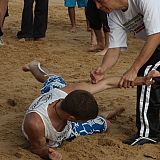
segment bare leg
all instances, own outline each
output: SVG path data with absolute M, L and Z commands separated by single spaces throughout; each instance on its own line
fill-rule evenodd
M 44 83 L 48 78 L 48 76 L 46 76 L 50 73 L 49 72 L 46 68 L 41 65 L 40 64 L 41 63 L 37 61 L 35 60 L 29 63 L 24 65 L 22 68 L 23 71 L 26 72 L 30 71 L 33 75 L 39 82 Z M 40 67 L 39 69 L 39 65 L 40 65 Z
M 97 41 L 95 33 L 93 29 L 91 29 L 91 46 L 96 46 L 97 45 Z
M 76 26 L 75 13 L 75 7 L 68 7 L 68 12 L 71 23 L 71 30 L 70 31 L 72 32 L 76 32 Z
M 107 52 L 109 44 L 109 32 L 104 32 L 105 40 L 105 48 L 101 51 L 96 53 L 95 55 L 105 55 L 106 51 Z
M 123 113 L 125 110 L 123 107 L 118 107 L 120 108 L 116 108 L 115 110 L 107 112 L 104 112 L 100 114 L 102 116 L 108 120 L 110 119 L 117 118 L 115 117 Z
M 5 15 L 7 10 L 8 2 L 8 0 L 0 0 L 0 28 L 2 28 L 4 20 Z
M 102 30 L 94 30 L 96 36 L 97 44 L 98 45 L 92 46 L 89 50 L 89 52 L 96 52 L 100 51 L 104 49 L 103 43 L 103 39 Z

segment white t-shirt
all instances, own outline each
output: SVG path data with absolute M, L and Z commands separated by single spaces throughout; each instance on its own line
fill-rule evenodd
M 154 34 L 160 32 L 160 0 L 128 0 L 128 7 L 127 11 L 123 12 L 122 10 L 116 10 L 110 13 L 109 16 L 108 21 L 110 29 L 109 46 L 109 48 L 118 48 L 120 47 L 122 51 L 123 50 L 127 48 L 127 32 L 131 32 L 136 36 L 134 37 L 140 38 L 145 40 L 146 36 Z

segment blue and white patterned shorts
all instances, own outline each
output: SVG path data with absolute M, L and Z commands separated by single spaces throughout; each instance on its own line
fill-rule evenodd
M 90 120 L 83 122 L 85 121 L 81 122 L 71 122 L 72 124 L 72 132 L 68 138 L 66 139 L 69 140 L 71 139 L 71 140 L 79 136 L 83 136 L 90 135 L 94 133 L 99 133 L 103 132 L 107 130 L 107 124 L 106 119 L 100 116 L 98 116 L 94 119 Z
M 80 122 L 71 122 L 72 131 L 70 135 L 67 139 L 68 140 L 74 139 L 75 137 L 80 136 L 90 135 L 94 133 L 98 133 L 103 132 L 107 130 L 107 124 L 106 119 L 100 116 L 95 117 L 97 118 L 91 120 Z M 59 76 L 55 75 L 54 75 L 50 77 L 44 82 L 44 83 L 41 90 L 41 94 L 43 94 L 50 91 L 51 90 L 55 88 L 61 88 L 66 86 L 66 84 L 63 78 Z
M 65 81 L 62 77 L 56 75 L 52 75 L 54 76 L 49 77 L 44 83 L 41 89 L 41 94 L 42 94 L 46 93 L 55 88 L 62 88 L 66 86 L 66 82 Z

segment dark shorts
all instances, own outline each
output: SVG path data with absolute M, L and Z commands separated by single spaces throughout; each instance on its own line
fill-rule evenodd
M 110 30 L 108 25 L 107 14 L 104 12 L 98 9 L 97 8 L 94 2 L 92 1 L 94 0 L 88 0 L 86 12 L 87 19 L 89 20 L 90 27 L 95 30 L 100 30 L 102 27 L 103 26 L 104 33 L 105 32 L 109 32 Z

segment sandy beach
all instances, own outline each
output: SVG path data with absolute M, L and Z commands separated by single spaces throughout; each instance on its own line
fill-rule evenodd
M 96 56 L 92 53 L 87 52 L 90 45 L 90 33 L 86 31 L 86 23 L 83 9 L 76 8 L 77 29 L 77 33 L 69 33 L 70 24 L 66 9 L 63 5 L 63 0 L 53 0 L 49 2 L 49 11 L 48 28 L 45 41 L 33 41 L 21 42 L 17 40 L 16 35 L 20 29 L 22 9 L 23 9 L 23 1 L 19 0 L 10 0 L 9 5 L 9 10 L 10 16 L 6 18 L 4 29 L 4 39 L 5 45 L 0 50 L 0 84 L 1 88 L 0 95 L 0 160 L 39 160 L 40 158 L 28 150 L 28 143 L 23 136 L 21 129 L 24 113 L 28 107 L 39 94 L 41 84 L 35 80 L 31 74 L 23 72 L 21 68 L 23 65 L 35 59 L 46 65 L 49 68 L 55 73 L 63 76 L 66 81 L 70 83 L 83 79 L 89 79 L 89 72 L 101 62 L 103 56 Z M 107 132 L 84 137 L 79 137 L 71 142 L 64 142 L 61 148 L 56 148 L 63 156 L 63 160 L 153 160 L 160 160 L 160 145 L 146 144 L 142 146 L 134 146 L 134 147 L 122 144 L 122 140 L 130 136 L 136 132 L 135 121 L 135 112 L 136 88 L 132 89 L 110 89 L 95 95 L 97 101 L 98 101 L 100 112 L 111 110 L 117 107 L 124 107 L 125 111 L 122 115 L 111 121 L 111 126 Z M 129 46 L 128 51 L 122 53 L 118 62 L 114 68 L 109 73 L 109 75 L 122 75 L 129 67 L 131 65 L 143 44 L 143 41 L 129 37 Z

